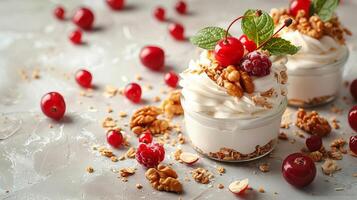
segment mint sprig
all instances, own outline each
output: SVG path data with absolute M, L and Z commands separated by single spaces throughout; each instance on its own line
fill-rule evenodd
M 339 0 L 313 0 L 312 5 L 312 9 L 313 13 L 316 13 L 323 21 L 327 21 L 331 19 L 335 11 L 338 6 L 339 2 Z
M 245 16 L 242 20 L 242 22 L 241 27 L 243 32 L 249 39 L 254 41 L 258 46 L 263 42 L 270 38 L 273 34 L 274 30 L 274 23 L 272 17 L 266 12 L 262 11 L 261 15 L 259 16 L 255 15 L 256 11 L 257 10 L 250 9 L 245 12 L 244 16 Z
M 201 29 L 196 35 L 190 38 L 191 43 L 201 48 L 208 50 L 213 50 L 218 41 L 224 38 L 226 33 L 226 30 L 222 28 L 218 27 L 208 27 Z
M 300 49 L 301 48 L 296 46 L 292 44 L 291 43 L 291 42 L 281 38 L 271 38 L 270 40 L 266 42 L 264 46 L 262 48 L 263 50 L 267 50 L 272 55 L 283 55 L 288 54 L 292 55 L 297 53 Z

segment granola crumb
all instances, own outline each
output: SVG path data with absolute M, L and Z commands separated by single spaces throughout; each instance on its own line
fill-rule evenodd
M 192 171 L 192 176 L 195 181 L 202 184 L 208 184 L 210 182 L 210 178 L 213 177 L 211 173 L 207 170 L 203 168 L 197 168 Z
M 136 188 L 140 190 L 141 189 L 144 187 L 140 184 L 136 184 Z
M 225 173 L 226 171 L 226 169 L 225 168 L 221 166 L 217 166 L 216 168 L 217 172 L 221 175 Z
M 357 173 L 353 173 L 352 175 L 353 177 L 357 177 Z
M 266 173 L 264 172 L 269 172 L 270 170 L 270 165 L 267 163 L 263 163 L 259 165 L 259 169 L 260 171 Z
M 118 158 L 115 156 L 113 156 L 109 158 L 112 160 L 110 161 L 114 162 L 118 162 Z
M 265 191 L 263 187 L 259 187 L 258 190 L 258 192 L 263 193 L 265 193 Z
M 328 135 L 331 131 L 331 127 L 327 120 L 326 119 L 321 117 L 316 111 L 312 111 L 311 113 L 307 113 L 304 109 L 300 108 L 297 113 L 297 115 L 296 126 L 301 129 L 308 133 L 313 135 L 317 135 L 321 137 Z
M 135 174 L 136 168 L 126 167 L 128 168 L 123 168 L 119 170 L 119 173 L 120 177 L 127 177 L 131 176 Z
M 110 107 L 108 107 L 107 110 L 108 113 L 112 113 L 113 111 L 114 110 Z
M 123 118 L 127 117 L 127 113 L 122 111 L 119 112 L 119 117 Z
M 86 168 L 86 171 L 89 173 L 93 173 L 94 171 L 93 167 L 89 166 Z
M 283 140 L 288 140 L 289 139 L 286 133 L 282 132 L 280 134 L 279 132 L 278 139 Z
M 135 77 L 136 80 L 139 81 L 143 80 L 143 77 L 139 74 L 138 73 Z
M 127 158 L 131 158 L 131 159 L 135 158 L 136 150 L 134 147 L 130 147 L 126 153 L 125 154 L 126 159 Z
M 153 99 L 154 102 L 160 102 L 161 100 L 160 96 L 155 96 Z
M 321 166 L 323 173 L 327 175 L 331 175 L 337 171 L 341 169 L 337 164 L 336 161 L 330 159 L 326 159 L 324 163 Z
M 224 187 L 224 185 L 220 183 L 220 185 L 219 183 L 217 187 L 220 189 L 223 189 Z

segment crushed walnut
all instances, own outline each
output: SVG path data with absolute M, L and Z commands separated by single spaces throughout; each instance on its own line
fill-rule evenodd
M 324 163 L 321 166 L 323 173 L 327 175 L 331 175 L 335 172 L 341 169 L 337 164 L 335 160 L 327 159 L 326 159 Z
M 340 127 L 339 122 L 335 117 L 333 120 L 332 118 L 332 123 L 331 124 L 334 129 L 339 129 Z
M 202 184 L 208 184 L 210 182 L 210 178 L 214 177 L 213 176 L 209 171 L 203 168 L 197 168 L 192 171 L 192 176 L 195 181 Z
M 138 135 L 139 135 L 146 130 L 150 130 L 152 134 L 156 135 L 157 134 L 161 134 L 166 132 L 169 128 L 169 124 L 167 120 L 156 118 L 163 112 L 160 108 L 153 106 L 145 106 L 135 111 L 131 119 L 130 123 L 130 127 L 133 132 Z
M 133 158 L 131 159 L 135 158 L 136 150 L 134 147 L 130 147 L 125 154 L 125 157 L 128 158 Z
M 179 161 L 180 160 L 180 156 L 182 153 L 182 149 L 176 149 L 174 153 L 173 151 L 173 156 L 175 160 Z
M 157 189 L 155 190 L 163 191 L 180 193 L 184 190 L 183 189 L 181 184 L 177 178 L 178 178 L 177 174 L 171 167 L 159 164 L 157 168 L 149 168 L 145 174 L 146 177 L 150 182 L 153 188 Z
M 132 168 L 128 167 L 129 168 L 123 168 L 119 170 L 119 175 L 122 177 L 127 177 L 135 174 L 136 168 Z
M 226 169 L 225 168 L 221 166 L 217 166 L 216 168 L 217 172 L 221 175 L 225 173 L 226 171 Z
M 283 22 L 286 18 L 293 18 L 293 23 L 287 29 L 293 30 L 297 30 L 301 33 L 307 35 L 316 39 L 320 39 L 324 36 L 329 36 L 333 38 L 340 43 L 343 44 L 345 43 L 345 35 L 352 35 L 352 33 L 346 28 L 342 26 L 337 16 L 334 16 L 329 20 L 325 22 L 321 20 L 319 16 L 315 15 L 308 17 L 305 15 L 305 11 L 300 10 L 295 17 L 290 15 L 287 9 L 272 9 L 271 15 L 275 24 L 279 24 Z
M 269 172 L 270 170 L 270 165 L 267 163 L 263 163 L 259 165 L 259 169 L 260 171 L 266 173 L 264 172 Z
M 117 124 L 115 120 L 111 117 L 107 117 L 103 119 L 102 123 L 102 127 L 105 129 L 113 129 L 117 127 Z
M 141 189 L 144 187 L 140 184 L 136 184 L 136 188 L 140 190 Z
M 115 155 L 113 154 L 115 153 L 111 152 L 113 151 L 105 147 L 99 147 L 98 150 L 101 155 L 106 157 L 110 158 Z
M 319 151 L 315 151 L 313 152 L 309 152 L 308 156 L 315 162 L 319 162 L 322 161 L 324 155 Z
M 173 116 L 182 115 L 184 111 L 183 110 L 180 99 L 181 95 L 181 91 L 179 90 L 175 90 L 171 92 L 170 92 L 168 96 L 162 103 L 161 107 L 164 113 L 168 118 L 172 118 Z
M 216 186 L 220 189 L 223 189 L 224 187 L 224 185 L 220 183 L 221 184 L 219 184 Z
M 308 133 L 313 135 L 317 135 L 322 137 L 328 135 L 331 131 L 331 127 L 327 120 L 326 119 L 321 117 L 317 112 L 313 111 L 311 113 L 307 113 L 304 109 L 299 109 L 297 113 L 297 117 L 296 126 Z
M 346 143 L 346 141 L 342 138 L 338 138 L 334 140 L 330 143 L 331 151 L 338 151 L 342 153 L 347 153 L 347 151 L 344 147 Z

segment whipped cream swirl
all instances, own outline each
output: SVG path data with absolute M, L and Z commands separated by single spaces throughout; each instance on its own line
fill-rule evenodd
M 227 93 L 225 88 L 221 87 L 208 77 L 206 73 L 204 72 L 199 73 L 198 71 L 202 71 L 202 66 L 211 66 L 211 61 L 208 55 L 208 50 L 201 53 L 199 60 L 191 60 L 188 69 L 180 74 L 181 78 L 180 84 L 182 87 L 182 94 L 186 105 L 185 108 L 195 112 L 204 113 L 215 118 L 230 118 L 235 117 L 243 119 L 247 119 L 256 118 L 274 113 L 275 113 L 285 98 L 286 92 L 286 86 L 281 83 L 281 72 L 285 72 L 287 59 L 286 57 L 271 57 L 272 65 L 271 72 L 269 75 L 262 77 L 252 77 L 255 86 L 255 90 L 253 94 L 249 94 L 245 93 L 243 97 L 239 98 L 231 96 Z M 271 89 L 274 91 L 272 97 L 266 97 L 266 101 L 271 105 L 271 108 L 264 107 L 255 103 L 252 98 L 253 96 L 257 97 L 261 97 L 260 94 Z
M 330 36 L 325 36 L 318 40 L 312 37 L 303 34 L 298 31 L 287 31 L 283 33 L 282 32 L 281 37 L 289 41 L 293 44 L 297 46 L 302 46 L 298 53 L 294 55 L 288 56 L 289 61 L 286 66 L 290 72 L 292 70 L 303 69 L 319 68 L 338 61 L 344 58 L 348 51 L 346 46 L 339 43 Z

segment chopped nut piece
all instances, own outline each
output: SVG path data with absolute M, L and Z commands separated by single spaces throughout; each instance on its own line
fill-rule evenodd
M 118 160 L 119 159 L 115 156 L 113 156 L 111 157 L 110 158 L 112 162 L 117 162 Z
M 184 134 L 178 134 L 178 143 L 181 144 L 185 144 L 186 139 L 185 138 L 183 135 Z
M 89 166 L 86 168 L 86 171 L 89 173 L 93 173 L 94 171 L 93 167 Z
M 109 97 L 113 97 L 118 93 L 118 89 L 112 86 L 109 86 L 109 85 L 105 87 L 105 91 L 104 96 Z
M 259 187 L 258 192 L 263 193 L 265 193 L 265 191 L 263 187 Z
M 167 98 L 163 101 L 161 107 L 165 114 L 169 119 L 175 116 L 182 115 L 184 111 L 183 110 L 180 99 L 181 95 L 181 91 L 179 90 L 175 90 L 171 92 L 170 93 Z
M 143 79 L 141 75 L 137 74 L 135 77 L 135 79 L 139 81 Z
M 332 175 L 335 172 L 341 169 L 337 164 L 336 161 L 330 159 L 326 159 L 326 160 L 322 165 L 321 167 L 324 174 L 328 175 Z
M 142 189 L 144 187 L 140 184 L 136 184 L 136 188 L 138 189 Z
M 279 133 L 278 138 L 278 139 L 283 140 L 288 140 L 288 135 L 287 137 L 286 133 L 283 132 Z
M 341 152 L 339 151 L 328 151 L 328 154 L 329 158 L 333 159 L 334 160 L 341 160 L 343 157 Z
M 319 151 L 313 151 L 315 152 L 311 152 L 307 155 L 315 162 L 320 162 L 323 158 L 323 154 Z
M 339 151 L 343 153 L 347 153 L 347 150 L 344 149 L 344 147 L 346 143 L 346 142 L 343 138 L 339 138 L 334 140 L 333 140 L 330 145 L 330 146 L 333 152 L 334 151 Z
M 180 160 L 180 155 L 182 154 L 182 150 L 180 149 L 176 149 L 176 151 L 172 154 L 174 155 L 174 159 L 178 161 Z
M 126 158 L 135 158 L 136 150 L 134 147 L 130 147 L 132 148 L 129 148 L 127 152 L 125 154 Z
M 119 113 L 119 117 L 123 118 L 127 116 L 127 113 L 122 111 L 120 112 Z
M 203 184 L 208 184 L 210 181 L 210 177 L 212 177 L 212 174 L 207 170 L 203 168 L 197 168 L 192 171 L 192 176 L 196 182 Z
M 162 99 L 158 96 L 155 96 L 153 99 L 154 102 L 160 102 L 161 100 Z
M 102 156 L 106 156 L 106 157 L 110 158 L 115 155 L 113 154 L 112 150 L 109 149 L 105 147 L 101 147 L 99 148 L 98 149 L 98 150 Z
M 106 129 L 112 129 L 116 127 L 117 127 L 116 121 L 111 117 L 106 117 L 102 122 L 102 127 Z
M 176 173 L 171 167 L 162 165 L 158 165 L 157 169 L 153 168 L 149 168 L 145 174 L 146 177 L 150 182 L 153 188 L 157 190 L 162 191 L 172 192 L 181 193 L 183 189 L 181 183 L 177 180 L 178 177 Z
M 296 126 L 310 134 L 315 135 L 321 136 L 322 137 L 328 135 L 331 131 L 331 127 L 326 119 L 320 117 L 318 113 L 314 111 L 308 114 L 304 109 L 299 109 L 297 113 L 297 119 Z
M 134 168 L 122 168 L 121 170 L 120 168 L 119 175 L 122 177 L 127 177 L 132 175 L 135 174 L 136 169 Z
M 270 170 L 270 165 L 267 163 L 263 163 L 259 165 L 259 170 L 262 172 L 269 172 Z
M 130 126 L 131 130 L 136 134 L 139 135 L 146 130 L 150 130 L 152 134 L 156 135 L 157 134 L 161 134 L 165 132 L 169 129 L 169 125 L 168 121 L 160 119 L 157 118 L 158 115 L 162 114 L 162 110 L 160 108 L 153 106 L 146 106 L 134 112 L 134 114 L 131 119 Z
M 216 186 L 220 189 L 223 189 L 224 187 L 224 185 L 222 184 L 218 184 L 218 186 Z
M 221 166 L 217 166 L 216 171 L 217 169 L 217 171 L 220 175 L 224 174 L 226 170 L 225 169 L 225 168 Z
M 340 128 L 339 121 L 338 120 L 334 118 L 332 121 L 332 127 L 335 129 L 339 129 Z

